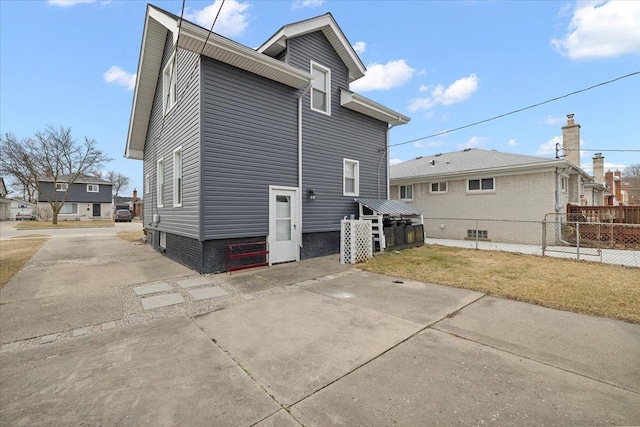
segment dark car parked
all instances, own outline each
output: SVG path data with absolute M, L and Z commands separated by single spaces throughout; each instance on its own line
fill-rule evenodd
M 132 216 L 131 212 L 127 209 L 120 209 L 115 211 L 115 222 L 120 222 L 118 221 L 127 222 L 131 222 L 132 218 Z

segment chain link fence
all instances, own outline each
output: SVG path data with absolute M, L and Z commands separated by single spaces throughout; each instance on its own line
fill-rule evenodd
M 503 251 L 535 255 L 559 257 L 636 267 L 640 267 L 640 224 L 629 224 L 589 222 L 584 218 L 567 218 L 567 214 L 550 214 L 542 221 L 442 218 L 423 218 L 427 243 L 478 249 Z

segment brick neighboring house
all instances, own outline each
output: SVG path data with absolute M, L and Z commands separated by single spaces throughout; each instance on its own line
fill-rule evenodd
M 95 177 L 84 176 L 77 179 L 69 189 L 64 205 L 58 216 L 58 221 L 77 220 L 90 220 L 95 219 L 110 220 L 112 213 L 112 183 Z M 40 191 L 38 195 L 38 215 L 40 219 L 52 218 L 52 210 L 49 201 L 54 200 L 61 201 L 68 187 L 68 177 L 60 176 L 55 181 L 53 177 L 46 176 L 38 178 Z
M 583 205 L 601 204 L 604 197 L 604 183 L 599 183 L 579 167 L 580 139 L 580 126 L 574 122 L 573 115 L 569 115 L 567 125 L 563 127 L 563 147 L 567 157 L 563 159 L 548 158 L 500 152 L 495 150 L 467 149 L 463 151 L 426 156 L 391 166 L 390 190 L 391 198 L 414 204 L 424 215 L 426 237 L 449 239 L 471 239 L 468 221 L 429 221 L 430 218 L 541 221 L 550 213 L 564 214 L 568 203 Z M 486 240 L 515 243 L 538 243 L 541 237 L 540 232 L 528 233 L 524 230 L 515 233 L 503 224 L 487 222 L 482 228 L 482 238 Z M 594 168 L 602 169 L 604 159 L 600 154 L 594 160 Z

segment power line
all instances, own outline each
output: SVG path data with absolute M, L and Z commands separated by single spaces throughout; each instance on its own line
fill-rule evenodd
M 518 109 L 486 119 L 462 126 L 452 129 L 440 132 L 423 137 L 399 143 L 389 145 L 389 147 L 393 147 L 408 144 L 435 137 L 450 133 L 467 128 L 471 127 L 517 113 L 552 102 L 580 93 L 602 86 L 636 75 L 640 74 L 640 70 L 632 73 L 625 75 L 600 83 L 560 96 L 522 108 Z
M 585 149 L 581 148 L 580 150 L 582 151 L 593 152 L 640 152 L 640 149 Z
M 212 23 L 200 53 L 200 56 L 203 56 L 204 50 L 213 31 L 214 26 L 221 12 L 223 5 L 224 7 L 225 0 L 222 0 L 220 6 Z M 199 65 L 197 61 L 196 61 L 187 81 L 187 83 L 184 88 L 180 95 L 181 100 L 189 87 L 192 79 Z

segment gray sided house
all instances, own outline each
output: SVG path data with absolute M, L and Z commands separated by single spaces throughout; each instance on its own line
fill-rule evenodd
M 72 184 L 68 184 L 68 177 L 61 176 L 56 179 L 47 176 L 39 178 L 39 189 L 37 209 L 39 218 L 44 219 L 51 219 L 51 207 L 49 201 L 53 200 L 62 201 L 68 187 L 68 190 L 64 205 L 58 216 L 58 220 L 93 220 L 98 219 L 111 220 L 112 192 L 112 183 L 98 178 L 85 176 L 77 179 Z
M 391 126 L 408 123 L 409 118 L 348 90 L 350 82 L 364 76 L 365 68 L 332 16 L 328 14 L 283 27 L 258 49 L 252 49 L 225 38 L 153 6 L 148 6 L 145 22 L 125 157 L 144 160 L 144 225 L 152 245 L 170 257 L 200 272 L 224 271 L 228 244 L 267 240 L 269 248 L 268 264 L 338 253 L 340 219 L 358 213 L 355 197 L 387 199 L 388 193 L 388 132 Z

